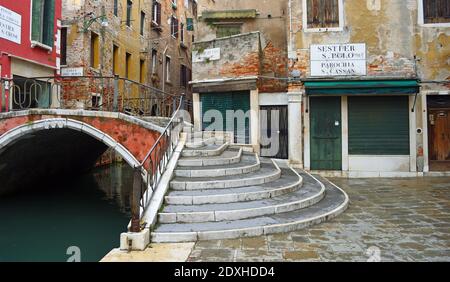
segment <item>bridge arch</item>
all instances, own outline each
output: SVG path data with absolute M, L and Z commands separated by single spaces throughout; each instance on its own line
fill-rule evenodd
M 136 159 L 132 153 L 113 138 L 107 134 L 92 126 L 79 120 L 64 118 L 50 118 L 34 121 L 30 121 L 24 124 L 11 129 L 0 136 L 0 150 L 6 147 L 11 143 L 28 134 L 39 131 L 55 129 L 69 129 L 81 132 L 92 137 L 108 146 L 106 147 L 112 148 L 132 167 L 140 166 L 140 162 Z

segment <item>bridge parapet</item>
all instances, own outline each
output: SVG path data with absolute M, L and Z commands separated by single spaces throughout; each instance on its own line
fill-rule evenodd
M 68 109 L 119 112 L 137 116 L 148 116 L 171 117 L 177 108 L 177 103 L 181 95 L 177 95 L 164 92 L 156 88 L 141 83 L 117 76 L 112 77 L 92 76 L 84 76 L 70 77 L 58 76 L 53 77 L 19 78 L 10 79 L 0 78 L 0 112 L 5 112 L 37 108 L 42 109 Z

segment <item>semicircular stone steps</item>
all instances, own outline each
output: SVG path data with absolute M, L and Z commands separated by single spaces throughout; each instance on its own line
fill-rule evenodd
M 314 182 L 323 183 L 325 187 L 325 195 L 323 199 L 314 205 L 298 210 L 271 215 L 254 217 L 254 218 L 213 222 L 191 223 L 180 223 L 160 224 L 152 233 L 152 242 L 190 242 L 200 240 L 229 239 L 243 237 L 261 236 L 261 235 L 278 233 L 295 231 L 333 218 L 344 212 L 348 205 L 349 201 L 348 197 L 344 191 L 325 180 L 320 181 L 305 172 L 302 176 L 304 180 L 304 186 Z
M 171 191 L 165 198 L 165 203 L 169 205 L 190 205 L 213 204 L 231 203 L 267 199 L 293 192 L 302 187 L 303 179 L 298 177 L 298 175 L 289 169 L 282 168 L 282 177 L 274 181 L 260 185 L 240 187 L 236 188 L 218 189 L 195 190 L 181 191 Z
M 268 199 L 233 203 L 215 204 L 189 205 L 167 205 L 159 215 L 159 219 L 160 223 L 187 223 L 235 220 L 255 217 L 259 216 L 277 214 L 302 209 L 311 206 L 322 200 L 325 195 L 325 186 L 319 182 L 315 182 L 305 186 L 292 193 Z M 302 177 L 298 175 L 298 178 L 302 181 Z
M 244 174 L 256 171 L 260 169 L 260 161 L 258 155 L 253 153 L 249 154 L 245 153 L 241 158 L 239 163 L 225 165 L 207 166 L 198 167 L 194 166 L 186 166 L 178 167 L 175 171 L 175 176 L 184 177 L 189 177 L 193 178 L 198 177 L 215 177 L 231 175 L 237 175 Z
M 194 178 L 188 177 L 175 177 L 171 182 L 169 187 L 173 190 L 195 190 L 212 189 L 231 188 L 255 185 L 257 185 L 273 181 L 280 178 L 281 174 L 281 170 L 277 164 L 271 160 L 261 160 L 260 169 L 257 171 L 245 174 L 215 177 L 198 177 Z
M 202 147 L 197 148 L 193 149 L 186 148 L 182 151 L 181 155 L 184 157 L 200 157 L 217 156 L 221 155 L 228 147 L 229 146 L 228 142 L 223 144 L 209 144 Z
M 164 205 L 158 214 L 158 223 L 152 233 L 152 241 L 157 242 L 186 242 L 200 240 L 234 238 L 292 231 L 327 220 L 343 212 L 348 204 L 348 196 L 339 188 L 324 180 L 323 181 L 303 171 L 295 171 L 285 163 L 264 158 L 259 158 L 256 154 L 244 152 L 242 148 L 238 149 L 232 148 L 226 143 L 221 145 L 217 143 L 209 144 L 194 149 L 185 147 L 174 171 L 174 177 L 170 183 L 170 189 L 164 200 Z
M 184 166 L 193 167 L 191 166 L 200 167 L 206 166 L 225 165 L 229 165 L 239 163 L 241 159 L 243 152 L 243 148 L 237 149 L 228 148 L 219 155 L 215 156 L 209 156 L 200 158 L 198 157 L 181 157 L 178 162 L 178 167 L 186 167 Z

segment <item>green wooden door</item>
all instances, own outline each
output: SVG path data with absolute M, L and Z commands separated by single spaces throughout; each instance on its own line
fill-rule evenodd
M 235 143 L 241 143 L 250 144 L 250 97 L 248 91 L 242 91 L 240 92 L 205 93 L 200 95 L 202 118 L 202 130 L 234 131 Z M 215 113 L 209 113 L 207 112 L 213 110 L 220 112 L 222 121 L 222 129 L 211 129 L 212 125 L 217 126 L 213 123 L 220 122 L 216 120 Z
M 310 97 L 310 150 L 311 170 L 342 170 L 342 149 L 341 110 L 341 97 Z

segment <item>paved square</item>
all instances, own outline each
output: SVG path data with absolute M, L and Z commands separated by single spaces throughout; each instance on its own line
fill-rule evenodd
M 450 177 L 438 178 L 390 179 L 329 179 L 334 183 L 344 189 L 350 197 L 350 207 L 345 213 L 328 222 L 295 232 L 240 239 L 197 242 L 187 261 L 353 261 L 450 261 Z

